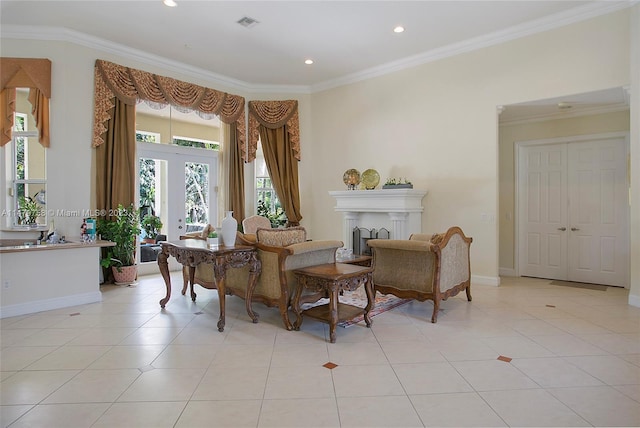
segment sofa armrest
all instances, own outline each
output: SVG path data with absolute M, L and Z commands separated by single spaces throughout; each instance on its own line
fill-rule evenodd
M 465 236 L 462 230 L 458 227 L 451 227 L 443 236 L 441 242 L 431 245 L 432 251 L 438 255 L 440 274 L 439 280 L 440 284 L 440 290 L 444 292 L 456 286 L 470 282 L 470 246 L 472 242 L 472 238 Z

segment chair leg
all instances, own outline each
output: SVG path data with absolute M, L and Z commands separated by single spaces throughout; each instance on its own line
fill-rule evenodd
M 293 327 L 290 321 L 288 312 L 288 308 L 282 305 L 279 307 L 285 328 L 289 331 L 293 330 Z
M 468 301 L 472 301 L 472 298 L 470 290 L 470 283 L 466 288 L 466 293 Z
M 434 307 L 431 320 L 432 323 L 436 323 L 437 321 L 437 317 L 440 305 L 440 300 L 439 298 L 435 298 L 433 301 L 434 303 Z

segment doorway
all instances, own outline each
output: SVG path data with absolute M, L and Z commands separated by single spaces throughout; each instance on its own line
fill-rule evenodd
M 627 287 L 629 283 L 629 232 L 628 167 L 629 139 L 626 133 L 611 133 L 518 143 L 516 147 L 517 169 L 517 258 L 519 275 L 561 280 Z
M 160 217 L 163 224 L 161 232 L 169 241 L 178 239 L 184 234 L 202 229 L 206 224 L 217 224 L 217 178 L 218 152 L 214 150 L 163 144 L 138 142 L 138 206 L 144 207 L 146 211 Z M 152 265 L 157 272 L 156 258 L 150 260 L 146 258 L 147 262 L 140 265 Z

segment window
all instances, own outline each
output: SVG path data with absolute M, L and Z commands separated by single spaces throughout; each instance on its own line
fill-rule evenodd
M 161 140 L 160 133 L 155 132 L 151 132 L 136 130 L 136 142 L 144 142 L 157 143 L 161 143 Z
M 284 226 L 287 220 L 284 211 L 273 186 L 271 178 L 270 178 L 260 143 L 259 142 L 255 161 L 255 182 L 256 200 L 257 214 L 269 218 L 273 227 Z
M 31 107 L 27 100 L 28 90 L 17 89 L 16 94 L 16 111 L 14 115 L 14 127 L 12 131 L 12 139 L 5 153 L 5 162 L 7 174 L 5 178 L 10 184 L 10 191 L 8 195 L 6 206 L 11 208 L 12 215 L 8 216 L 7 227 L 12 228 L 30 228 L 47 224 L 46 195 L 46 150 L 39 142 L 34 120 L 30 113 Z

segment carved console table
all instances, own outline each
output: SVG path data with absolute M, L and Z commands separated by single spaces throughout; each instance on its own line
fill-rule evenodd
M 158 265 L 165 282 L 167 293 L 165 297 L 159 301 L 160 305 L 163 309 L 171 297 L 171 286 L 168 262 L 168 257 L 173 255 L 179 263 L 189 268 L 189 277 L 191 297 L 195 301 L 196 295 L 193 289 L 193 285 L 196 266 L 202 263 L 212 264 L 215 274 L 216 288 L 218 292 L 220 311 L 219 319 L 217 326 L 220 332 L 224 331 L 225 321 L 225 286 L 226 272 L 228 268 L 239 268 L 246 265 L 250 266 L 249 284 L 245 298 L 246 310 L 254 323 L 258 323 L 258 315 L 252 311 L 252 295 L 259 275 L 261 271 L 261 263 L 257 258 L 257 252 L 255 248 L 250 246 L 237 246 L 233 247 L 215 246 L 209 246 L 205 240 L 182 240 L 180 241 L 162 242 L 162 250 L 158 257 Z

